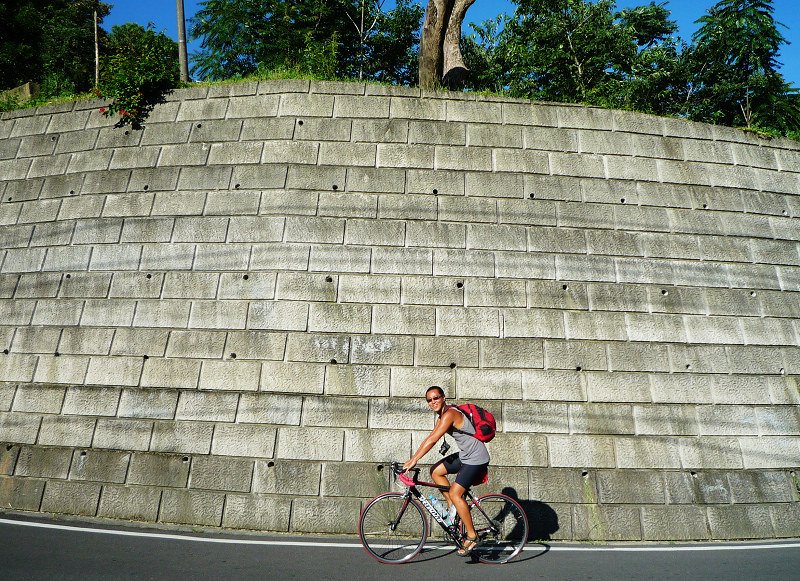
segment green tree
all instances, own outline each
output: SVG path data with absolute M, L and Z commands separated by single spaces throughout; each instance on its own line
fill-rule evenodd
M 41 83 L 44 96 L 53 96 L 66 92 L 87 91 L 94 83 L 94 36 L 93 13 L 96 9 L 100 22 L 109 13 L 110 5 L 96 0 L 18 0 L 0 4 L 0 88 L 9 88 L 30 81 Z M 101 41 L 104 32 L 100 29 Z
M 689 104 L 689 116 L 695 120 L 727 125 L 773 129 L 783 133 L 800 128 L 800 112 L 796 90 L 786 83 L 778 70 L 780 65 L 778 60 L 780 46 L 786 42 L 773 16 L 772 0 L 722 0 L 709 9 L 708 13 L 697 21 L 702 25 L 694 36 L 694 48 L 691 55 L 693 66 L 693 90 Z
M 381 9 L 383 2 L 368 0 L 206 0 L 190 24 L 190 35 L 201 41 L 201 50 L 193 55 L 194 71 L 200 78 L 215 79 L 243 77 L 259 71 L 292 70 L 319 76 L 359 77 L 402 82 L 408 77 L 407 70 L 413 64 L 422 10 L 409 0 L 399 0 L 394 10 L 385 13 Z
M 100 96 L 112 99 L 112 103 L 101 110 L 107 115 L 119 114 L 118 126 L 129 125 L 138 130 L 154 106 L 163 100 L 164 95 L 179 85 L 179 71 L 177 43 L 162 33 L 155 32 L 150 24 L 146 29 L 134 22 L 112 27 L 106 53 L 102 60 L 100 83 L 98 90 Z

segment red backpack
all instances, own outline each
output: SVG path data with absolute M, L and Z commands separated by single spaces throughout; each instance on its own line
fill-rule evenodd
M 493 415 L 487 410 L 481 407 L 471 403 L 454 406 L 468 416 L 475 429 L 474 437 L 481 442 L 489 442 L 495 437 L 496 431 L 496 421 Z

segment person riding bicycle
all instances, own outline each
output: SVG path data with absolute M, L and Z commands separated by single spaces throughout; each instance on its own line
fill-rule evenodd
M 450 508 L 450 516 L 452 521 L 453 507 L 463 523 L 467 536 L 463 546 L 458 552 L 462 556 L 468 555 L 478 544 L 478 539 L 468 505 L 462 495 L 473 485 L 483 482 L 487 476 L 490 457 L 485 444 L 474 437 L 475 428 L 469 418 L 459 409 L 446 403 L 444 390 L 438 386 L 431 386 L 426 391 L 425 397 L 430 408 L 438 416 L 434 428 L 421 444 L 415 454 L 402 465 L 405 470 L 412 469 L 433 447 L 445 434 L 451 435 L 458 445 L 460 452 L 449 455 L 431 467 L 431 476 L 435 483 L 441 486 L 451 486 L 449 492 L 442 492 Z M 447 474 L 456 474 L 455 482 L 450 485 Z

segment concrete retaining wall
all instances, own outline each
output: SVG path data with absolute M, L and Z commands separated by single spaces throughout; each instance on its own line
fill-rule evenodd
M 383 463 L 407 458 L 434 424 L 421 396 L 425 385 L 441 384 L 452 398 L 481 402 L 496 413 L 502 430 L 493 443 L 492 489 L 508 488 L 526 503 L 537 538 L 586 540 L 677 540 L 800 536 L 800 244 L 800 148 L 796 142 L 762 140 L 739 131 L 623 112 L 356 84 L 289 81 L 191 88 L 179 91 L 155 110 L 143 132 L 118 129 L 90 101 L 3 114 L 0 124 L 0 479 L 0 503 L 5 509 L 274 531 L 353 532 L 362 500 L 389 487 Z

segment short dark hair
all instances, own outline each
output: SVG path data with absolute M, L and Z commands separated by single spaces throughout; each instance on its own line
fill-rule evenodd
M 433 390 L 437 390 L 439 393 L 443 398 L 445 397 L 445 393 L 442 387 L 441 387 L 437 385 L 433 385 L 429 387 L 428 387 L 425 392 L 426 396 L 429 391 Z

